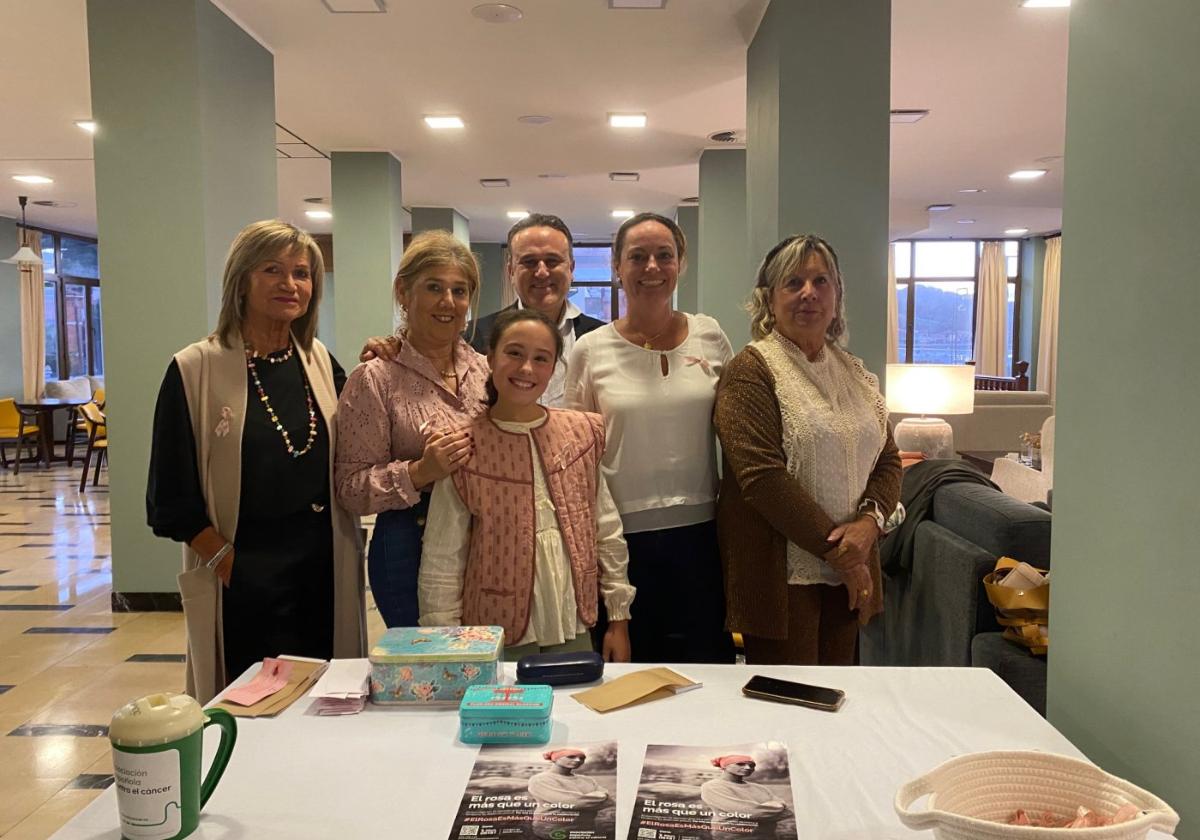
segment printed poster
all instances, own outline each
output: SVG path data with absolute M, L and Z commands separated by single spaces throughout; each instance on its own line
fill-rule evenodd
M 533 747 L 486 745 L 480 749 L 448 839 L 453 840 L 481 838 L 509 840 L 615 840 L 617 742 L 609 741 Z
M 648 745 L 627 840 L 796 840 L 797 834 L 786 744 L 779 741 L 716 747 Z

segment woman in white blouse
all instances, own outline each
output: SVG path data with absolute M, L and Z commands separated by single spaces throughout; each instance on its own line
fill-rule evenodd
M 742 633 L 748 663 L 853 664 L 858 628 L 883 609 L 877 541 L 899 498 L 901 467 L 877 378 L 843 348 L 846 328 L 841 275 L 835 251 L 822 239 L 811 234 L 787 238 L 768 253 L 760 269 L 751 305 L 753 341 L 730 362 L 718 392 L 715 418 L 725 461 L 718 516 L 730 629 Z
M 598 596 L 602 597 L 610 619 L 599 645 L 606 661 L 629 661 L 628 618 L 635 591 L 625 575 L 628 557 L 617 511 L 599 466 L 605 445 L 603 423 L 597 415 L 562 409 L 546 409 L 538 403 L 553 376 L 564 341 L 555 324 L 536 309 L 506 310 L 497 316 L 489 338 L 488 410 L 470 425 L 475 450 L 459 471 L 435 484 L 430 504 L 418 582 L 421 625 L 493 624 L 505 627 L 506 659 L 513 660 L 528 654 L 593 650 L 589 630 L 598 620 Z
M 613 246 L 613 266 L 627 298 L 626 316 L 579 339 L 569 359 L 565 402 L 569 407 L 603 414 L 607 440 L 603 468 L 622 520 L 629 551 L 629 579 L 638 588 L 638 619 L 630 629 L 634 662 L 733 662 L 732 638 L 724 629 L 724 595 L 716 540 L 715 509 L 718 481 L 712 413 L 717 382 L 733 351 L 727 338 L 714 318 L 674 311 L 671 301 L 686 258 L 686 239 L 674 221 L 656 214 L 643 212 L 621 225 Z

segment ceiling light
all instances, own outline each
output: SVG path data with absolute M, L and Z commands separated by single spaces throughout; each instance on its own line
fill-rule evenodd
M 927 206 L 927 212 L 943 212 L 952 209 L 955 205 L 948 203 L 942 203 L 940 204 L 932 204 Z
M 661 9 L 665 8 L 667 0 L 609 0 L 609 9 Z
M 506 213 L 507 217 L 512 220 L 521 220 L 529 215 L 529 211 L 523 210 L 511 210 Z
M 1015 180 L 1032 180 L 1040 178 L 1048 173 L 1046 169 L 1028 169 L 1026 170 L 1018 170 L 1011 173 L 1008 178 Z
M 1071 0 L 1022 0 L 1021 6 L 1025 8 L 1066 8 L 1070 6 Z
M 2 262 L 11 264 L 26 265 L 38 264 L 42 262 L 42 257 L 28 245 L 21 245 L 17 252 Z M 26 196 L 19 196 L 18 199 L 21 210 L 21 226 L 22 230 L 26 230 L 26 204 L 28 200 Z
M 633 210 L 621 209 L 611 211 L 611 217 L 614 219 L 619 219 L 624 220 L 633 217 L 635 214 Z
M 509 4 L 499 3 L 485 3 L 472 8 L 471 12 L 473 16 L 486 22 L 496 24 L 517 22 L 522 19 L 524 13 L 518 8 Z
M 640 180 L 640 174 L 637 172 L 610 172 L 609 175 L 610 180 L 617 182 L 636 182 Z
M 480 185 L 485 188 L 506 188 L 510 186 L 510 181 L 506 178 L 484 178 L 479 181 Z
M 565 179 L 569 176 L 563 173 L 542 173 L 537 176 L 539 179 L 554 180 L 560 180 Z
M 23 183 L 30 184 L 41 185 L 53 183 L 53 179 L 44 176 L 36 175 L 12 175 L 13 180 Z
M 427 116 L 423 117 L 425 122 L 430 128 L 437 129 L 459 129 L 464 128 L 464 123 L 460 117 L 451 115 L 443 116 Z
M 890 122 L 894 124 L 902 124 L 915 123 L 927 116 L 931 112 L 927 109 L 892 109 L 890 112 Z
M 969 224 L 974 224 L 976 220 L 974 219 L 959 219 L 956 223 L 965 225 Z
M 958 190 L 959 193 L 968 194 L 973 194 L 982 193 L 986 192 L 986 189 L 982 188 L 966 188 Z
M 536 125 L 543 125 L 552 121 L 552 117 L 545 115 L 540 115 L 532 114 L 530 115 L 522 115 L 517 118 L 518 122 L 525 124 Z
M 611 128 L 644 128 L 647 122 L 645 113 L 638 114 L 632 113 L 608 113 L 608 122 Z
M 1011 228 L 1004 231 L 1005 235 L 1012 236 L 1022 236 L 1029 233 L 1029 228 Z
M 97 122 L 90 120 L 77 120 L 73 123 L 81 129 L 91 134 L 95 134 L 97 129 Z
M 309 210 L 304 213 L 309 218 L 315 220 L 328 220 L 332 218 L 332 213 L 328 210 Z

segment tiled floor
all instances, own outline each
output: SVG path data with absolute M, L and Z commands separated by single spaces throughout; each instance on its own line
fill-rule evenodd
M 23 467 L 20 477 L 0 468 L 0 769 L 0 837 L 13 840 L 48 837 L 110 784 L 112 769 L 107 729 L 113 711 L 127 701 L 155 691 L 183 689 L 183 669 L 180 658 L 186 647 L 180 613 L 111 613 L 111 569 L 107 473 L 101 473 L 101 486 L 78 493 L 79 466 L 69 469 L 64 465 L 50 470 Z M 370 638 L 377 638 L 383 628 L 376 611 L 369 610 Z

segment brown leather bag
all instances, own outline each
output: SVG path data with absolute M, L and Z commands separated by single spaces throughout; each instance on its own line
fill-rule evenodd
M 1008 557 L 1000 557 L 994 569 L 982 579 L 988 599 L 995 609 L 998 623 L 1004 627 L 1004 638 L 1028 648 L 1034 655 L 1043 655 L 1047 653 L 1049 641 L 1047 632 L 1050 586 L 1048 571 L 1037 569 Z M 1013 581 L 1006 579 L 1019 567 L 1024 567 L 1017 575 L 1026 580 L 1036 576 L 1042 576 L 1041 583 L 1013 586 Z

